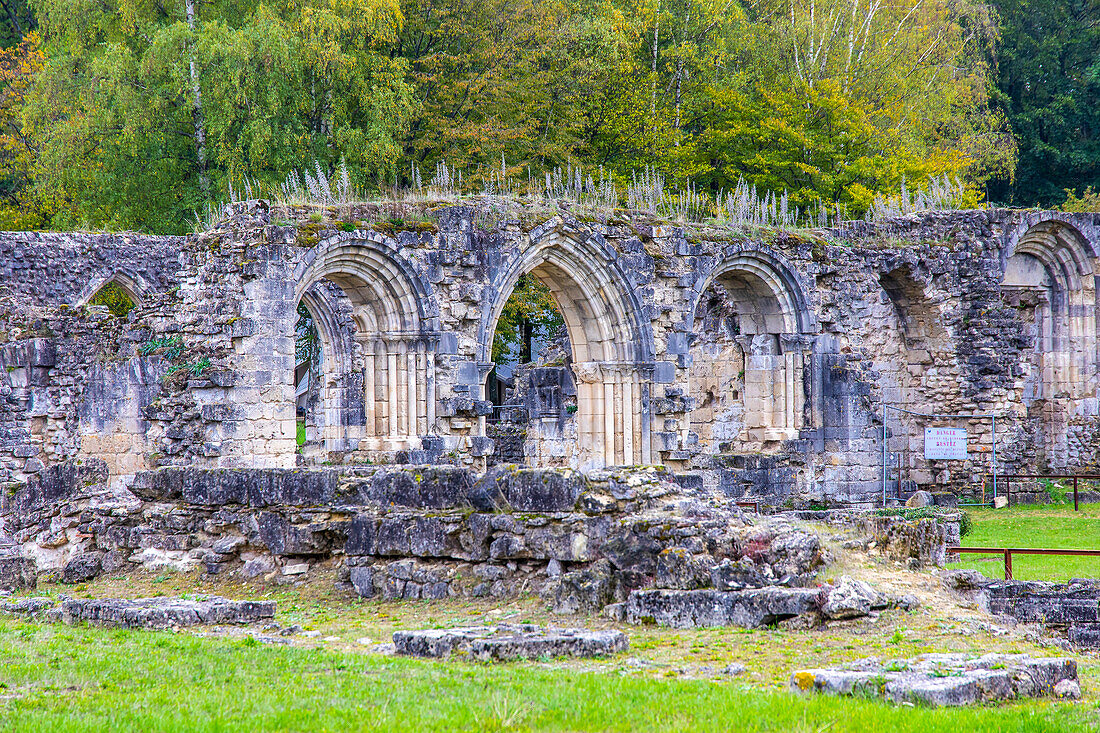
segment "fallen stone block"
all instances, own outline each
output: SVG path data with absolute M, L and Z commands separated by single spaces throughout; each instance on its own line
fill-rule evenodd
M 212 596 L 198 599 L 162 598 L 130 599 L 64 599 L 59 606 L 48 613 L 48 618 L 70 624 L 85 622 L 100 626 L 153 629 L 202 625 L 231 624 L 249 624 L 274 619 L 276 605 L 274 601 L 238 601 Z
M 611 565 L 606 559 L 601 559 L 584 569 L 567 573 L 562 577 L 555 594 L 554 611 L 560 614 L 572 614 L 584 611 L 597 611 L 611 603 L 612 599 L 611 576 Z
M 544 657 L 589 657 L 604 656 L 624 651 L 629 647 L 627 635 L 615 630 L 597 631 L 582 629 L 543 628 L 533 624 L 491 626 L 394 632 L 393 639 L 398 654 L 422 657 L 445 657 L 457 652 L 479 661 L 503 661 Z
M 790 588 L 775 586 L 735 591 L 699 590 L 680 591 L 674 590 L 650 590 L 634 591 L 627 600 L 625 615 L 630 624 L 649 623 L 680 628 L 697 627 L 730 626 L 753 628 L 768 625 L 818 609 L 820 605 L 820 591 L 809 588 Z
M 912 508 L 920 508 L 930 506 L 934 504 L 934 500 L 933 496 L 929 491 L 919 490 L 912 495 L 906 502 L 906 506 Z
M 848 576 L 842 576 L 836 587 L 829 592 L 825 602 L 822 607 L 822 612 L 827 618 L 836 620 L 854 618 L 867 615 L 878 601 L 879 594 L 866 582 L 853 579 Z
M 1021 654 L 1012 655 L 992 654 L 977 657 L 961 654 L 928 654 L 909 660 L 893 660 L 883 663 L 876 659 L 865 659 L 838 667 L 800 670 L 792 673 L 789 687 L 798 692 L 820 692 L 840 695 L 881 697 L 896 703 L 917 703 L 934 706 L 957 706 L 1033 697 L 1052 696 L 1071 700 L 1077 681 L 1076 661 L 1068 658 L 1035 658 Z
M 92 553 L 84 553 L 75 556 L 66 563 L 62 569 L 61 576 L 62 582 L 72 584 L 87 582 L 96 578 L 102 571 L 102 560 L 100 555 Z

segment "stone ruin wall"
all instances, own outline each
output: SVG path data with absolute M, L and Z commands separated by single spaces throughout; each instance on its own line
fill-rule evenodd
M 883 402 L 922 412 L 997 413 L 998 465 L 1006 469 L 1087 469 L 1096 462 L 1096 292 L 1097 216 L 1002 210 L 931 213 L 875 224 L 856 222 L 830 231 L 745 233 L 521 211 L 491 221 L 476 206 L 443 207 L 428 225 L 365 225 L 378 211 L 333 209 L 318 222 L 307 209 L 272 215 L 263 201 L 229 206 L 227 219 L 213 230 L 185 238 L 82 234 L 0 234 L 0 480 L 18 486 L 69 460 L 103 459 L 114 487 L 129 484 L 137 472 L 161 467 L 284 468 L 322 463 L 450 463 L 478 470 L 499 460 L 485 388 L 491 338 L 499 312 L 519 276 L 528 272 L 549 286 L 566 320 L 571 350 L 565 362 L 533 369 L 523 401 L 525 463 L 590 470 L 612 465 L 665 464 L 684 488 L 781 503 L 881 501 Z M 892 416 L 887 448 L 901 465 L 902 496 L 917 488 L 973 493 L 988 464 L 988 421 L 937 423 L 970 428 L 972 461 L 927 463 L 921 456 L 922 421 Z M 323 377 L 303 450 L 295 446 L 294 327 L 299 299 L 315 317 L 324 344 Z M 122 285 L 140 306 L 124 321 L 83 305 L 109 279 Z

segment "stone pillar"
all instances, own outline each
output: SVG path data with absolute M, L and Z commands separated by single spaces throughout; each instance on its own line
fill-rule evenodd
M 603 437 L 602 443 L 604 454 L 605 466 L 615 465 L 615 449 L 614 386 L 613 377 L 605 371 L 603 377 L 602 397 Z
M 577 383 L 578 408 L 579 464 L 585 468 L 602 464 L 605 460 L 603 448 L 603 435 L 604 427 L 602 415 L 603 389 L 603 376 L 599 364 L 594 362 L 579 362 L 574 365 L 574 372 Z
M 623 423 L 624 463 L 631 464 L 638 464 L 635 452 L 635 436 L 637 428 L 638 411 L 635 407 L 634 388 L 635 378 L 633 374 L 629 374 L 623 381 Z

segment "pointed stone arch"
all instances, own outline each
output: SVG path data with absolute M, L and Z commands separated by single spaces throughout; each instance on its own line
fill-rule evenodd
M 694 406 L 683 428 L 682 444 L 695 452 L 714 453 L 724 450 L 755 451 L 778 448 L 782 441 L 796 438 L 805 424 L 804 415 L 808 398 L 804 375 L 806 354 L 817 326 L 800 278 L 781 256 L 763 247 L 751 248 L 732 246 L 715 259 L 713 266 L 699 275 L 692 290 L 684 327 L 692 336 L 689 350 L 687 391 Z M 720 311 L 719 323 L 714 320 L 716 306 Z
M 653 360 L 652 333 L 632 281 L 616 260 L 617 254 L 598 233 L 575 237 L 573 227 L 558 217 L 533 231 L 528 246 L 516 251 L 491 276 L 492 284 L 486 290 L 478 332 L 478 361 L 486 374 L 491 367 L 492 340 L 501 312 L 521 276 L 532 275 L 548 287 L 565 322 L 571 344 L 573 375 L 577 383 L 578 467 L 585 468 L 612 465 L 651 463 L 650 407 Z M 485 398 L 483 383 L 481 398 Z
M 134 304 L 136 308 L 145 305 L 146 295 L 152 291 L 151 286 L 139 275 L 121 268 L 108 276 L 93 279 L 81 292 L 75 302 L 76 307 L 82 307 L 88 304 L 103 287 L 112 283 L 118 286 Z
M 295 269 L 296 295 L 316 317 L 323 341 L 329 348 L 324 360 L 334 374 L 327 376 L 325 413 L 331 429 L 325 443 L 350 449 L 385 452 L 420 448 L 422 438 L 434 433 L 436 408 L 435 353 L 438 342 L 438 312 L 431 289 L 414 264 L 401 255 L 395 242 L 375 233 L 344 233 L 320 241 L 303 259 Z M 342 318 L 310 289 L 321 279 L 337 286 L 350 307 Z M 349 318 L 355 329 L 350 338 L 345 323 Z
M 1097 337 L 1098 295 L 1095 281 L 1096 233 L 1086 221 L 1072 216 L 1047 212 L 1028 216 L 1007 237 L 1001 286 L 1002 296 L 1007 304 L 1017 309 L 1031 335 L 1032 349 L 1024 385 L 1024 401 L 1030 417 L 1041 425 L 1037 437 L 1045 441 L 1048 460 L 1053 468 L 1065 468 L 1072 460 L 1069 451 L 1069 437 L 1075 417 L 1083 419 L 1088 416 L 1070 414 L 1069 406 L 1095 394 L 1099 355 Z

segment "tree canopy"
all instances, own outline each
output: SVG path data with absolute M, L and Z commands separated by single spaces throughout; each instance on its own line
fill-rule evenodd
M 1100 62 L 1097 0 L 995 0 L 994 7 L 972 0 L 479 0 L 202 0 L 104 0 L 4 0 L 0 20 L 0 68 L 6 93 L 0 98 L 0 222 L 13 228 L 92 226 L 174 232 L 190 229 L 197 213 L 246 187 L 277 188 L 294 170 L 344 171 L 359 191 L 382 191 L 444 161 L 474 184 L 501 171 L 522 178 L 570 166 L 602 171 L 623 190 L 636 173 L 658 174 L 673 187 L 695 187 L 713 198 L 744 183 L 762 193 L 787 194 L 792 207 L 840 206 L 858 216 L 875 200 L 946 176 L 997 201 L 1052 204 L 1065 200 L 1065 191 L 1100 186 Z

